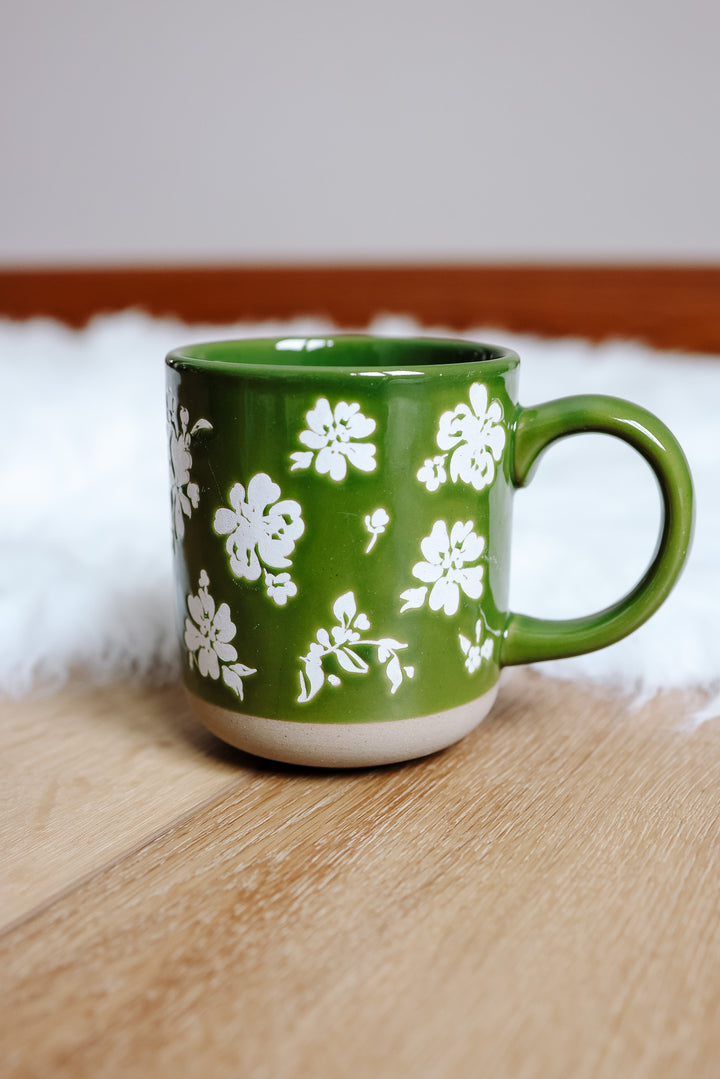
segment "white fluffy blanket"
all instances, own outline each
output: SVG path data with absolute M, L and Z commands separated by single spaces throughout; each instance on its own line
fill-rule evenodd
M 192 326 L 130 312 L 97 319 L 79 333 L 46 320 L 0 323 L 0 390 L 3 407 L 3 461 L 0 477 L 0 690 L 17 696 L 36 688 L 55 688 L 76 670 L 97 683 L 113 678 L 166 679 L 177 670 L 173 627 L 164 396 L 164 355 L 172 346 L 209 338 L 329 332 L 329 327 L 311 319 L 278 325 Z M 615 342 L 596 347 L 577 339 L 543 340 L 482 328 L 461 335 L 515 346 L 522 356 L 521 403 L 530 404 L 566 394 L 603 391 L 641 403 L 662 418 L 678 436 L 691 462 L 697 490 L 697 531 L 689 565 L 669 601 L 647 624 L 624 642 L 588 656 L 541 666 L 549 674 L 604 683 L 646 696 L 666 687 L 703 686 L 712 692 L 706 718 L 720 711 L 720 359 L 657 352 L 635 344 Z M 562 442 L 548 452 L 531 486 L 516 496 L 511 598 L 513 608 L 541 616 L 566 617 L 586 613 L 614 601 L 637 580 L 650 558 L 658 529 L 659 497 L 648 467 L 624 445 L 607 437 L 587 435 Z M 402 318 L 383 318 L 371 327 L 372 332 L 447 335 L 447 330 L 423 327 Z

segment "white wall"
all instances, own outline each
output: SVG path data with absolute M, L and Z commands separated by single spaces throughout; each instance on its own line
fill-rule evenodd
M 7 264 L 80 261 L 380 259 L 449 258 L 473 260 L 629 259 L 720 260 L 720 4 L 715 0 L 397 0 L 264 0 L 0 0 L 0 262 Z

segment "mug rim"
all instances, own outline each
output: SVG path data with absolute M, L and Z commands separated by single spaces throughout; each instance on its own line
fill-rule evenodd
M 460 373 L 464 368 L 478 367 L 489 368 L 488 374 L 510 370 L 519 365 L 520 359 L 515 350 L 505 346 L 463 338 L 422 336 L 393 336 L 346 333 L 331 333 L 314 336 L 306 334 L 277 337 L 228 338 L 195 342 L 172 349 L 166 356 L 167 365 L 177 370 L 193 369 L 198 371 L 221 372 L 246 377 L 250 375 L 293 377 L 364 374 L 379 376 L 425 376 L 442 372 Z M 344 350 L 356 351 L 365 360 L 375 352 L 374 362 L 314 363 L 308 359 L 317 352 L 325 355 L 338 342 Z M 417 363 L 415 357 L 425 351 L 434 359 Z M 383 362 L 384 351 L 396 355 L 394 362 Z M 280 361 L 268 358 L 278 352 L 287 353 Z M 408 355 L 408 362 L 398 362 L 397 353 Z M 253 358 L 252 352 L 269 355 L 267 359 Z

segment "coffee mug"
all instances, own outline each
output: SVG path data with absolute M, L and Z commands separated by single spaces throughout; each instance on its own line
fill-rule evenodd
M 568 397 L 525 409 L 517 404 L 518 354 L 507 348 L 461 340 L 335 335 L 212 342 L 174 350 L 167 358 L 167 405 L 178 630 L 185 683 L 198 716 L 213 733 L 241 750 L 279 761 L 326 767 L 378 765 L 423 756 L 455 743 L 479 723 L 495 701 L 501 667 L 581 654 L 610 645 L 639 627 L 666 598 L 686 558 L 692 532 L 692 484 L 686 460 L 675 438 L 657 418 L 625 400 L 595 395 Z M 605 432 L 626 441 L 643 455 L 659 480 L 664 512 L 657 552 L 637 587 L 611 607 L 586 617 L 552 622 L 508 611 L 512 496 L 528 481 L 541 452 L 558 438 L 581 432 Z

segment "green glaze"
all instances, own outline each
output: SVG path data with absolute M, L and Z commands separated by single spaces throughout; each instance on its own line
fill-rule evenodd
M 331 338 L 219 342 L 175 350 L 167 357 L 168 400 L 178 623 L 186 684 L 192 693 L 212 705 L 259 717 L 316 723 L 359 723 L 425 716 L 472 702 L 494 687 L 501 666 L 574 654 L 607 645 L 635 629 L 666 598 L 687 554 L 692 522 L 691 482 L 682 452 L 666 428 L 644 410 L 610 397 L 569 398 L 529 410 L 517 406 L 518 357 L 511 350 L 461 341 L 335 336 Z M 666 513 L 656 559 L 636 589 L 616 606 L 585 619 L 550 623 L 507 612 L 512 493 L 526 483 L 538 456 L 554 439 L 580 431 L 604 431 L 625 439 L 647 458 L 660 483 Z
M 506 626 L 501 659 L 502 665 L 528 663 L 576 655 L 605 647 L 630 634 L 653 614 L 671 591 L 688 554 L 693 530 L 693 488 L 687 461 L 676 439 L 663 423 L 644 409 L 618 398 L 596 395 L 582 395 L 553 401 L 534 408 L 517 410 L 512 481 L 517 488 L 529 482 L 540 454 L 554 441 L 572 434 L 593 432 L 610 434 L 628 443 L 646 459 L 658 480 L 663 504 L 663 521 L 654 558 L 640 582 L 617 603 L 595 614 L 571 620 L 551 621 L 510 613 Z

